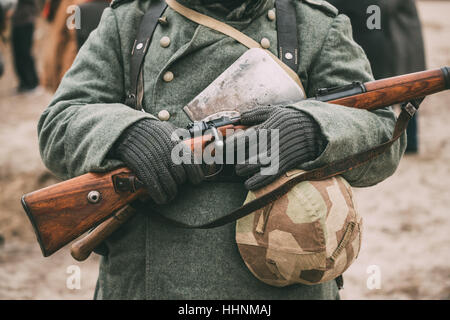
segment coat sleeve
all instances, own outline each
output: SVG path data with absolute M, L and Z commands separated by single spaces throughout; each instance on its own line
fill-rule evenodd
M 322 134 L 326 141 L 326 146 L 322 154 L 315 160 L 302 165 L 301 169 L 309 170 L 347 157 L 367 150 L 389 140 L 392 136 L 396 120 L 396 116 L 390 107 L 371 112 L 362 110 L 313 101 L 304 100 L 290 106 L 307 113 L 315 119 L 320 126 Z M 315 59 L 309 71 L 308 96 L 313 96 L 318 88 L 344 85 L 356 81 L 366 82 L 373 80 L 370 65 L 361 47 L 353 41 L 350 20 L 345 15 L 338 15 L 333 22 L 321 50 Z M 350 184 L 356 187 L 365 187 L 379 183 L 394 173 L 404 152 L 406 145 L 406 135 L 404 134 L 387 152 L 361 167 L 352 170 L 342 175 Z
M 91 171 L 101 172 L 113 169 L 121 165 L 119 161 L 107 158 L 108 153 L 116 140 L 126 128 L 140 119 L 153 116 L 133 109 L 119 102 L 123 101 L 125 96 L 123 62 L 121 51 L 120 40 L 115 14 L 112 9 L 107 8 L 104 12 L 99 26 L 90 36 L 85 44 L 81 49 L 69 71 L 65 75 L 50 104 L 41 116 L 38 125 L 38 134 L 41 156 L 46 166 L 58 176 L 67 179 Z

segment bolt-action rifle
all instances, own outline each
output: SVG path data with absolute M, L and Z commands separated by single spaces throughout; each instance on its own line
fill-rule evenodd
M 102 242 L 109 235 L 133 215 L 135 211 L 132 205 L 134 201 L 148 197 L 145 187 L 131 171 L 125 167 L 106 173 L 89 173 L 27 194 L 22 197 L 22 204 L 32 224 L 44 257 L 49 256 L 90 229 L 98 227 L 83 239 L 75 243 L 72 247 L 72 256 L 78 260 L 85 260 L 94 248 Z M 396 104 L 412 101 L 420 101 L 427 96 L 450 88 L 450 67 L 404 75 L 366 83 L 355 82 L 346 86 L 319 90 L 316 96 L 311 99 L 359 109 L 374 110 Z M 194 137 L 211 129 L 210 133 L 183 142 L 192 147 L 200 143 L 203 149 L 209 143 L 222 144 L 218 139 L 219 133 L 224 137 L 232 129 L 245 129 L 239 122 L 239 118 L 224 117 L 211 121 L 195 123 L 188 128 Z

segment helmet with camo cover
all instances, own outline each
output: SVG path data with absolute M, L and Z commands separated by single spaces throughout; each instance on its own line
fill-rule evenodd
M 301 182 L 278 200 L 263 208 L 237 221 L 236 230 L 236 239 L 240 253 L 249 270 L 260 280 L 267 284 L 280 287 L 298 283 L 311 285 L 325 282 L 334 279 L 343 273 L 356 258 L 360 250 L 362 221 L 356 210 L 351 188 L 344 178 L 338 176 L 326 180 Z M 282 184 L 291 178 L 302 173 L 299 169 L 287 173 L 270 185 L 254 192 L 249 192 L 246 203 Z

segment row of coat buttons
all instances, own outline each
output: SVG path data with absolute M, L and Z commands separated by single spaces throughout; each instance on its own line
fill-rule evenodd
M 159 111 L 158 116 L 159 120 L 164 121 L 168 121 L 171 115 L 170 114 L 167 110 L 163 109 L 164 110 Z M 165 82 L 169 82 L 173 80 L 174 76 L 174 74 L 170 71 L 168 71 L 163 74 L 163 79 Z
M 160 40 L 160 46 L 164 48 L 170 47 L 169 46 L 172 40 L 167 36 L 163 36 Z M 169 82 L 173 80 L 174 76 L 174 74 L 170 71 L 168 71 L 163 74 L 163 79 L 165 82 Z M 170 116 L 166 110 L 162 110 L 160 113 L 162 112 L 163 113 L 162 117 L 165 118 L 166 118 L 167 115 L 167 119 L 161 119 L 160 115 L 158 113 L 158 118 L 159 116 L 160 120 L 168 120 L 168 119 Z
M 276 18 L 276 14 L 274 9 L 269 9 L 267 13 L 267 17 L 270 21 L 274 21 Z M 267 49 L 270 47 L 270 43 L 269 39 L 268 39 L 264 37 L 264 38 L 261 39 L 260 43 L 262 48 Z
M 170 117 L 170 113 L 166 110 L 160 110 L 158 114 L 158 118 L 162 121 L 168 121 Z M 163 36 L 160 40 L 160 46 L 164 48 L 170 47 L 169 46 L 172 40 L 167 36 Z M 163 75 L 163 79 L 165 82 L 169 82 L 173 80 L 174 76 L 172 72 L 168 71 Z M 161 18 L 159 18 L 159 22 L 164 25 L 167 24 L 167 19 L 165 16 Z

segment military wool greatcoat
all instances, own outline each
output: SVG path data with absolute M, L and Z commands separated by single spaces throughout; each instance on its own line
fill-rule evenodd
M 191 21 L 169 8 L 163 13 L 168 22 L 156 27 L 143 67 L 144 89 L 143 108 L 145 112 L 135 110 L 124 104 L 126 93 L 130 85 L 130 55 L 141 18 L 149 6 L 149 0 L 124 1 L 104 11 L 99 27 L 91 34 L 63 79 L 50 104 L 43 114 L 38 125 L 40 149 L 45 164 L 59 177 L 66 179 L 91 171 L 102 172 L 116 168 L 124 164 L 110 156 L 114 144 L 124 130 L 143 118 L 151 118 L 159 122 L 158 114 L 170 115 L 169 121 L 179 127 L 185 127 L 190 122 L 182 108 L 205 88 L 248 49 L 233 39 Z M 339 297 L 335 281 L 313 286 L 295 285 L 283 288 L 271 287 L 257 280 L 245 266 L 235 243 L 235 224 L 230 224 L 212 230 L 183 230 L 156 219 L 151 210 L 157 210 L 168 217 L 190 224 L 200 224 L 226 214 L 244 203 L 247 193 L 242 182 L 205 182 L 197 186 L 186 184 L 180 188 L 177 198 L 169 204 L 155 207 L 151 205 L 144 212 L 140 212 L 105 242 L 109 253 L 102 257 L 95 298 L 100 299 L 334 299 Z M 363 50 L 353 41 L 350 20 L 324 1 L 294 1 L 298 24 L 296 30 L 299 42 L 299 64 L 297 72 L 309 97 L 313 96 L 318 88 L 340 86 L 356 81 L 366 82 L 373 79 L 369 64 Z M 301 165 L 300 169 L 309 169 L 361 152 L 388 140 L 393 132 L 395 116 L 390 108 L 370 112 L 320 102 L 300 101 L 289 106 L 308 113 L 319 125 L 327 146 L 316 160 Z M 274 9 L 274 0 L 247 0 L 230 12 L 221 6 L 219 1 L 179 0 L 182 4 L 230 24 L 258 42 L 265 38 L 270 42 L 269 50 L 277 54 L 276 21 L 269 17 L 268 11 Z M 394 172 L 404 151 L 406 141 L 404 136 L 387 152 L 364 166 L 343 175 L 351 185 L 361 187 L 373 185 L 385 179 Z

